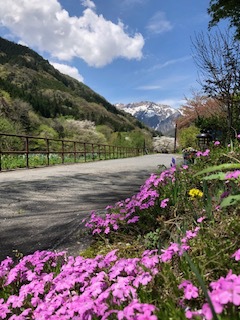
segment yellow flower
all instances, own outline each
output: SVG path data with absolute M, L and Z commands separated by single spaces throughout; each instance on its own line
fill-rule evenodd
M 189 191 L 189 195 L 193 198 L 198 197 L 202 197 L 203 196 L 203 192 L 198 189 L 194 188 Z

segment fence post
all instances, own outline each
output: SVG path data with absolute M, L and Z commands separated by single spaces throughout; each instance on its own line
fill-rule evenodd
M 101 149 L 99 144 L 98 147 L 98 159 L 101 160 Z
M 74 141 L 74 161 L 76 164 L 76 141 Z
M 64 164 L 64 142 L 62 139 L 62 164 Z
M 86 163 L 86 143 L 84 143 L 84 157 Z
M 92 159 L 94 162 L 94 146 L 95 145 L 91 144 L 92 148 Z
M 47 153 L 47 164 L 49 167 L 50 162 L 49 155 L 49 140 L 47 137 L 46 141 Z
M 26 168 L 29 168 L 29 139 L 30 138 L 26 137 L 26 151 L 25 149 L 26 153 Z

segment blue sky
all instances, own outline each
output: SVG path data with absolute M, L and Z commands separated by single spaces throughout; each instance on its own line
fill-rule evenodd
M 197 80 L 197 70 L 192 57 L 191 41 L 197 32 L 207 32 L 209 19 L 207 12 L 210 0 L 63 0 L 6 0 L 0 2 L 0 36 L 19 43 L 26 45 L 35 50 L 62 72 L 69 74 L 81 81 L 112 103 L 127 103 L 143 101 L 151 101 L 166 104 L 176 108 L 183 104 L 185 97 L 190 98 L 193 92 L 200 89 Z

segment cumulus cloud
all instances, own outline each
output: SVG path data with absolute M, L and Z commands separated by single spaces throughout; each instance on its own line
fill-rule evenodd
M 88 0 L 82 1 L 87 7 L 83 12 L 82 16 L 78 17 L 75 16 L 71 17 L 67 11 L 61 7 L 60 3 L 56 0 L 9 0 L 0 2 L 0 26 L 6 27 L 11 33 L 30 46 L 39 50 L 50 53 L 52 57 L 62 60 L 69 61 L 76 57 L 83 59 L 88 65 L 96 67 L 101 67 L 112 62 L 115 58 L 136 59 L 142 59 L 142 49 L 144 45 L 144 40 L 142 35 L 138 33 L 132 36 L 128 35 L 125 27 L 121 21 L 117 24 L 105 19 L 102 15 L 97 15 L 93 9 L 95 8 L 93 1 Z
M 146 28 L 147 28 L 148 31 L 155 34 L 160 34 L 164 33 L 173 29 L 173 25 L 168 21 L 164 12 L 160 11 L 157 11 L 150 20 Z
M 84 82 L 84 79 L 82 75 L 81 75 L 76 67 L 72 67 L 68 65 L 64 64 L 57 63 L 53 62 L 49 62 L 54 66 L 54 68 L 58 70 L 62 73 L 70 76 L 76 79 L 81 82 Z

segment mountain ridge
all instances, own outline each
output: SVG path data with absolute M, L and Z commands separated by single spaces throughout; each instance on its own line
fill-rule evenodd
M 177 118 L 181 116 L 181 110 L 172 108 L 168 105 L 161 104 L 150 101 L 141 101 L 139 102 L 134 102 L 125 104 L 121 103 L 114 104 L 118 109 L 127 112 L 149 127 L 165 135 L 173 135 L 174 130 L 176 121 Z
M 93 121 L 97 125 L 106 125 L 115 131 L 128 131 L 136 128 L 143 129 L 148 129 L 144 125 L 135 118 L 124 112 L 118 109 L 99 94 L 93 91 L 90 87 L 67 75 L 63 74 L 52 66 L 50 63 L 33 50 L 25 46 L 10 41 L 0 37 L 0 93 L 3 100 L 8 95 L 12 99 L 19 99 L 27 103 L 32 107 L 33 111 L 46 118 L 53 118 L 61 116 L 69 116 L 79 120 L 88 120 Z M 4 111 L 0 110 L 0 114 Z

